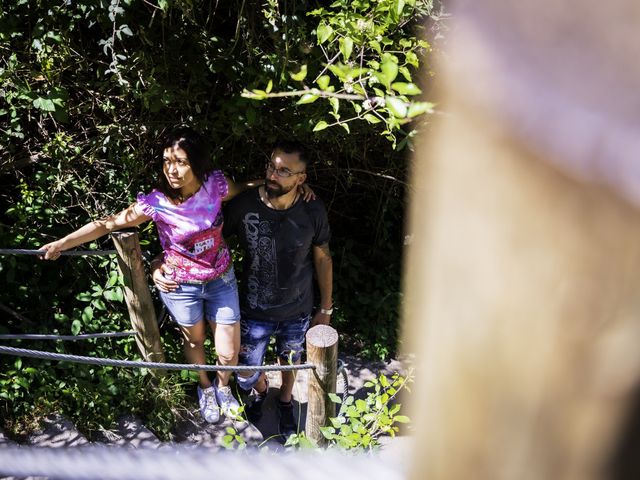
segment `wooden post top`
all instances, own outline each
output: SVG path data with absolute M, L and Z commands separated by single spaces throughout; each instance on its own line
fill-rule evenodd
M 306 337 L 308 343 L 316 347 L 325 348 L 335 345 L 338 341 L 338 333 L 334 328 L 328 325 L 316 325 L 308 330 Z

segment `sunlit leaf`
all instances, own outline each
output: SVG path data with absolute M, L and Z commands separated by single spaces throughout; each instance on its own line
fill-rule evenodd
M 52 112 L 56 110 L 56 107 L 52 99 L 46 98 L 39 97 L 41 98 L 36 98 L 32 103 L 35 108 L 48 112 Z
M 299 72 L 295 73 L 290 72 L 290 75 L 293 80 L 298 81 L 302 81 L 306 78 L 307 72 L 307 66 L 306 64 L 301 66 Z
M 379 118 L 374 115 L 370 113 L 368 113 L 363 116 L 363 118 L 368 122 L 372 124 L 380 123 L 381 122 L 380 118 Z
M 333 28 L 329 25 L 323 22 L 318 25 L 317 30 L 317 36 L 318 44 L 323 44 L 333 36 Z
M 326 129 L 328 126 L 327 122 L 323 121 L 319 121 L 315 126 L 313 129 L 314 132 L 320 131 Z
M 353 47 L 353 40 L 349 37 L 344 37 L 339 39 L 339 49 L 343 56 L 343 59 L 346 63 L 350 57 L 352 53 Z
M 341 397 L 333 393 L 328 393 L 328 396 L 331 401 L 337 404 L 341 404 L 342 402 L 342 401 Z
M 330 79 L 329 75 L 323 75 L 318 78 L 317 83 L 320 88 L 320 89 L 325 90 L 329 87 Z
M 395 90 L 402 95 L 417 95 L 421 93 L 421 90 L 413 83 L 395 82 L 390 86 Z
M 305 93 L 297 102 L 298 105 L 313 103 L 314 102 L 319 98 L 318 95 L 313 94 L 309 93 Z
M 71 325 L 71 331 L 72 335 L 76 335 L 80 332 L 82 325 L 82 323 L 78 320 L 74 320 Z
M 407 114 L 408 117 L 413 118 L 424 113 L 433 113 L 434 104 L 429 102 L 412 102 L 409 107 Z
M 397 61 L 394 61 L 395 57 L 387 58 L 381 65 L 381 70 L 384 75 L 385 79 L 383 83 L 388 84 L 394 81 L 398 73 L 398 66 Z
M 406 103 L 397 97 L 387 96 L 385 98 L 386 105 L 389 110 L 395 117 L 400 118 L 405 118 L 407 115 L 408 108 Z

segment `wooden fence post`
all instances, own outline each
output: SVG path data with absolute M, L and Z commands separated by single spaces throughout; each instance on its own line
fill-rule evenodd
M 113 233 L 112 237 L 118 254 L 118 263 L 124 278 L 124 294 L 133 328 L 136 332 L 136 343 L 146 362 L 164 362 L 164 355 L 160 340 L 160 336 L 155 313 L 143 265 L 139 241 L 137 232 L 123 231 Z M 165 373 L 154 369 L 152 373 L 160 374 Z
M 319 428 L 329 425 L 329 418 L 335 417 L 336 413 L 335 403 L 330 400 L 329 393 L 336 393 L 338 337 L 336 329 L 326 325 L 317 325 L 308 330 L 306 336 L 307 356 L 308 362 L 315 365 L 315 370 L 310 370 L 308 384 L 308 403 L 305 432 L 307 437 L 320 445 L 324 445 L 326 440 Z

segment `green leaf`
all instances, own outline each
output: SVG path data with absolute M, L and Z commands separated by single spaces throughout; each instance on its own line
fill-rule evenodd
M 413 118 L 424 113 L 433 113 L 434 104 L 429 102 L 412 102 L 409 107 L 407 114 L 408 117 Z
M 413 83 L 395 82 L 390 86 L 395 90 L 402 95 L 417 95 L 423 92 Z
M 306 64 L 301 66 L 299 71 L 296 73 L 289 72 L 291 73 L 289 73 L 292 79 L 296 81 L 302 81 L 306 78 L 307 72 L 307 66 Z
M 348 124 L 346 123 L 339 123 L 340 126 L 348 133 L 350 133 L 350 129 Z
M 313 129 L 314 132 L 323 130 L 327 128 L 328 126 L 327 122 L 323 121 L 319 121 L 315 126 Z
M 52 112 L 56 110 L 56 107 L 52 99 L 39 97 L 39 98 L 34 99 L 32 103 L 35 108 L 48 112 Z
M 335 429 L 332 427 L 320 427 L 320 430 L 324 437 L 330 440 L 334 437 L 334 435 Z
M 329 70 L 341 80 L 344 80 L 347 74 L 348 68 L 345 68 L 345 66 L 341 64 L 335 65 L 337 64 L 332 64 L 328 66 Z
M 93 318 L 93 309 L 89 306 L 88 306 L 84 308 L 84 309 L 81 316 L 82 318 L 83 323 L 87 324 L 90 323 Z
M 299 437 L 299 446 L 304 449 L 313 449 L 318 447 L 312 440 L 301 434 Z
M 379 42 L 377 41 L 371 41 L 370 40 L 369 45 L 376 53 L 380 55 L 381 53 L 381 47 Z M 378 67 L 373 67 L 376 68 Z
M 14 367 L 17 369 L 15 370 L 20 370 L 22 366 L 22 359 L 20 358 L 16 358 L 14 362 Z
M 394 421 L 400 423 L 409 423 L 410 421 L 409 417 L 403 415 L 400 415 L 393 417 Z
M 299 105 L 312 103 L 316 101 L 319 98 L 318 95 L 313 94 L 309 93 L 305 93 L 296 103 Z
M 330 77 L 327 75 L 323 75 L 318 78 L 317 83 L 321 90 L 325 90 L 328 88 L 330 81 Z
M 92 300 L 91 305 L 97 310 L 102 310 L 102 311 L 106 310 L 106 307 L 102 299 L 99 298 Z
M 334 113 L 338 113 L 339 109 L 340 103 L 338 99 L 334 97 L 330 97 L 329 100 L 329 102 L 331 105 Z
M 386 96 L 385 99 L 386 105 L 389 110 L 395 117 L 400 118 L 406 118 L 408 109 L 406 103 L 399 98 L 390 96 Z
M 82 324 L 79 320 L 74 320 L 71 325 L 71 331 L 72 335 L 76 335 L 80 332 Z
M 412 80 L 411 74 L 409 70 L 406 66 L 403 66 L 399 67 L 399 73 L 404 77 L 407 82 L 411 82 Z
M 419 63 L 417 55 L 414 52 L 410 51 L 405 53 L 405 62 L 417 68 L 419 67 Z
M 77 294 L 75 298 L 80 301 L 84 302 L 88 302 L 92 300 L 92 295 L 87 292 L 83 292 L 78 294 Z
M 353 47 L 353 40 L 349 37 L 344 37 L 339 39 L 339 48 L 345 62 L 349 59 L 352 53 Z
M 253 89 L 250 93 L 247 89 L 243 91 L 242 96 L 258 100 L 262 100 L 262 99 L 266 98 L 267 94 L 266 91 L 259 89 Z
M 273 81 L 271 80 L 269 80 L 268 84 L 265 90 L 267 92 L 265 93 L 270 93 L 272 89 L 273 85 Z
M 317 28 L 317 35 L 318 45 L 322 44 L 328 40 L 333 36 L 333 28 L 329 25 L 321 21 Z
M 379 118 L 369 112 L 362 117 L 370 123 L 373 124 L 380 123 L 381 121 Z
M 342 402 L 342 398 L 337 395 L 333 393 L 328 393 L 328 396 L 331 401 L 337 404 L 341 404 Z
M 344 436 L 349 436 L 352 432 L 350 425 L 345 424 L 341 426 L 340 430 L 340 434 Z
M 364 412 L 368 410 L 368 408 L 367 404 L 364 400 L 360 399 L 358 399 L 357 401 L 356 399 L 355 405 L 356 407 L 359 412 Z
M 398 66 L 397 59 L 393 56 L 388 56 L 385 60 L 381 65 L 381 71 L 384 75 L 384 79 L 383 83 L 388 84 L 394 81 L 398 73 Z
M 113 270 L 110 274 L 110 275 L 107 286 L 109 287 L 113 287 L 118 281 L 118 273 L 114 271 Z
M 121 303 L 124 301 L 124 297 L 123 290 L 121 287 L 116 287 L 115 290 L 115 299 L 116 301 Z

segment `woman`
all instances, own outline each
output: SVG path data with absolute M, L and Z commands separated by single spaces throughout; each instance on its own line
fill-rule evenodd
M 55 260 L 60 256 L 60 252 L 96 239 L 118 229 L 136 226 L 151 219 L 156 223 L 163 252 L 163 262 L 172 268 L 172 278 L 181 285 L 175 292 L 160 292 L 161 298 L 183 333 L 185 356 L 190 363 L 205 364 L 206 319 L 214 335 L 214 342 L 219 365 L 237 365 L 240 342 L 240 313 L 236 281 L 229 250 L 222 237 L 223 220 L 221 204 L 247 188 L 264 181 L 235 184 L 212 166 L 202 137 L 190 128 L 183 127 L 170 132 L 162 142 L 162 167 L 157 188 L 147 195 L 139 194 L 135 203 L 119 213 L 87 224 L 63 238 L 43 246 L 45 260 Z M 199 371 L 198 398 L 202 417 L 211 424 L 219 421 L 220 413 L 233 417 L 239 406 L 228 385 L 231 372 L 217 372 L 216 381 L 212 384 L 206 371 Z

